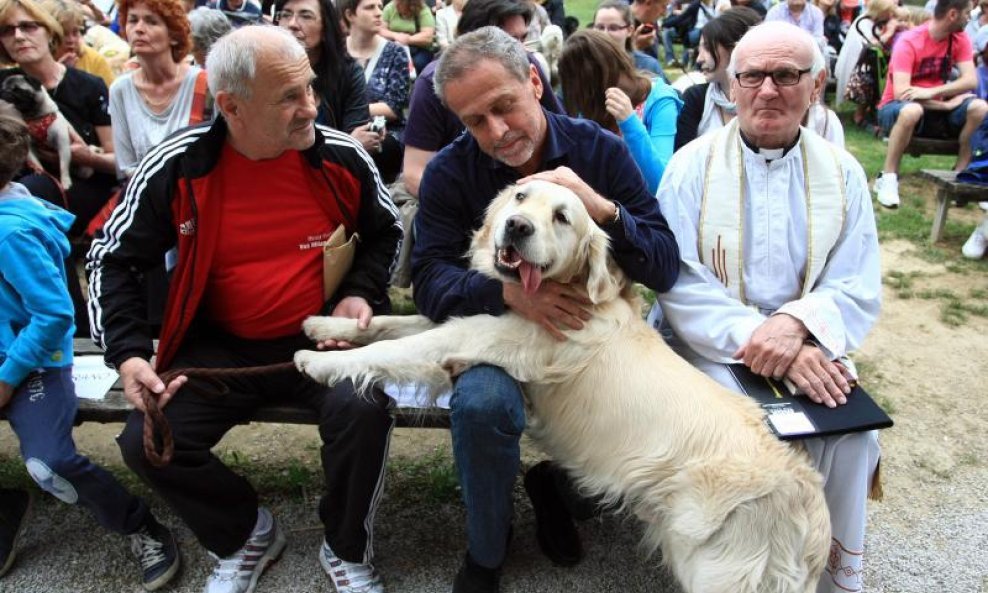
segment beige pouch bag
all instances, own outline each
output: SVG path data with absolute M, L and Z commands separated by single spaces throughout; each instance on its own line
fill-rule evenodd
M 327 301 L 333 296 L 344 278 L 351 268 L 355 255 L 356 245 L 359 240 L 359 236 L 356 232 L 347 240 L 345 225 L 339 224 L 323 246 L 323 267 L 324 297 Z

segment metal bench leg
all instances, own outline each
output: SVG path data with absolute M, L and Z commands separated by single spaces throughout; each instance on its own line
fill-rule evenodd
M 950 198 L 947 189 L 939 189 L 937 195 L 937 203 L 930 238 L 931 244 L 935 244 L 941 239 L 946 220 L 948 209 L 950 205 Z

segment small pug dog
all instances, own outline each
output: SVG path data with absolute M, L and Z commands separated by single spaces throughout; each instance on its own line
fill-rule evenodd
M 58 109 L 56 104 L 43 87 L 40 81 L 21 72 L 13 71 L 3 78 L 0 84 L 0 114 L 19 118 L 27 125 L 34 146 L 44 146 L 56 152 L 58 156 L 59 168 L 59 179 L 63 189 L 68 190 L 72 184 L 70 176 L 71 152 L 70 125 Z M 43 168 L 33 148 L 29 155 L 29 160 L 39 168 Z M 78 174 L 82 177 L 88 177 L 92 170 L 87 167 L 79 169 Z

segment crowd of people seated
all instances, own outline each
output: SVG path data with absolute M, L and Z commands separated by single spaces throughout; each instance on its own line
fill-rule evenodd
M 843 149 L 845 131 L 834 109 L 848 100 L 856 106 L 851 122 L 888 136 L 885 161 L 873 187 L 879 205 L 898 207 L 898 164 L 911 138 L 918 135 L 959 138 L 958 172 L 971 162 L 970 140 L 988 116 L 988 0 L 934 0 L 928 11 L 901 6 L 894 0 L 630 0 L 602 0 L 585 26 L 554 45 L 556 30 L 569 32 L 562 0 L 272 0 L 119 0 L 113 11 L 102 11 L 89 0 L 0 0 L 0 81 L 19 73 L 38 80 L 70 124 L 71 184 L 62 184 L 56 148 L 36 147 L 40 165 L 28 162 L 11 174 L 15 197 L 23 190 L 71 212 L 75 220 L 65 229 L 73 248 L 52 251 L 63 260 L 77 334 L 102 333 L 103 304 L 84 298 L 76 269 L 91 240 L 90 273 L 114 272 L 143 308 L 141 331 L 152 337 L 175 320 L 173 276 L 200 255 L 181 250 L 199 217 L 200 199 L 237 220 L 250 214 L 216 205 L 220 190 L 203 180 L 226 174 L 229 185 L 255 195 L 266 186 L 304 199 L 308 192 L 335 196 L 330 209 L 351 231 L 361 228 L 364 251 L 380 242 L 371 278 L 329 309 L 366 317 L 387 309 L 386 276 L 408 263 L 389 266 L 391 249 L 398 251 L 403 217 L 404 256 L 410 258 L 419 223 L 404 215 L 405 203 L 414 208 L 422 191 L 431 224 L 451 216 L 465 229 L 477 224 L 482 200 L 467 214 L 441 204 L 436 189 L 471 193 L 474 180 L 455 177 L 460 169 L 515 181 L 522 170 L 587 189 L 573 174 L 512 164 L 539 135 L 558 159 L 569 147 L 555 146 L 570 134 L 603 139 L 594 151 L 613 150 L 640 184 L 633 193 L 653 196 L 686 179 L 668 174 L 701 139 L 736 134 L 746 109 L 763 94 L 802 101 L 790 110 L 813 136 Z M 515 48 L 523 71 L 521 88 L 502 65 L 485 57 L 493 78 L 515 89 L 492 101 L 494 115 L 469 111 L 491 91 L 477 74 L 441 66 L 444 54 L 468 33 Z M 762 21 L 808 34 L 812 64 L 739 72 L 735 47 Z M 368 526 L 348 524 L 349 537 L 329 532 L 320 558 L 340 592 L 356 591 L 345 575 L 357 575 L 363 591 L 384 591 L 370 560 Z M 145 584 L 162 585 L 174 574 L 175 550 L 170 534 L 133 498 L 140 511 L 114 530 L 137 536 L 135 545 L 157 550 L 154 560 L 142 559 Z M 228 574 L 243 538 L 269 546 L 280 536 L 275 521 L 253 501 L 224 540 L 216 574 Z M 490 558 L 465 558 L 456 590 L 497 590 L 489 570 L 505 547 L 504 537 L 488 546 Z M 381 455 L 359 474 L 361 512 L 372 518 Z M 386 454 L 390 427 L 380 423 L 381 401 L 351 412 L 374 424 L 373 452 Z M 462 301 L 437 288 L 434 311 L 479 313 L 466 286 Z M 150 256 L 115 259 L 120 240 L 140 243 L 131 228 L 148 229 Z M 163 385 L 146 364 L 133 374 L 133 388 L 172 394 L 180 385 Z M 964 257 L 982 258 L 988 250 L 988 216 L 963 247 Z M 228 277 L 205 280 L 190 272 L 179 279 L 199 290 L 230 289 Z M 627 212 L 619 203 L 597 200 L 604 224 L 621 225 Z M 580 543 L 564 542 L 554 552 L 561 563 L 579 561 Z M 189 214 L 193 226 L 168 227 L 172 194 L 181 196 L 173 216 Z M 495 142 L 497 119 L 515 119 L 526 132 L 510 132 Z M 689 83 L 673 89 L 667 77 L 673 67 L 694 71 Z M 228 342 L 216 343 L 215 351 L 171 353 L 191 360 L 227 352 Z M 308 277 L 309 315 L 320 311 L 319 287 Z M 236 255 L 212 244 L 220 264 L 239 270 Z M 129 463 L 152 483 L 170 480 L 131 459 Z M 235 350 L 266 359 L 274 352 L 238 342 Z M 253 55 L 264 68 L 255 72 L 237 61 L 238 51 Z M 286 153 L 284 177 L 261 174 Z M 231 176 L 224 156 L 239 150 L 238 176 Z M 461 89 L 454 110 L 441 90 Z M 832 103 L 825 100 L 827 79 L 836 85 Z M 117 351 L 121 363 L 144 352 Z M 850 156 L 840 151 L 843 163 L 859 177 Z M 580 176 L 600 174 L 594 159 Z M 454 247 L 433 236 L 433 249 Z M 857 203 L 863 220 L 870 221 L 870 209 Z M 791 145 L 770 148 L 781 159 Z M 669 229 L 650 218 L 666 239 Z M 311 243 L 328 238 L 312 231 Z M 548 487 L 532 481 L 529 492 Z

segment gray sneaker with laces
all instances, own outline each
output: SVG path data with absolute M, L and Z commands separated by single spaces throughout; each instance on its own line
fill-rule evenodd
M 372 564 L 349 562 L 338 558 L 324 539 L 319 554 L 319 560 L 322 567 L 330 577 L 337 593 L 386 593 L 380 577 Z
M 154 591 L 166 585 L 178 572 L 180 565 L 180 556 L 174 536 L 168 528 L 160 524 L 150 515 L 147 521 L 137 532 L 129 535 L 131 542 L 131 551 L 138 561 L 142 572 L 142 583 L 145 590 Z
M 204 593 L 252 593 L 261 575 L 269 565 L 279 558 L 286 545 L 286 540 L 283 532 L 268 510 L 260 507 L 259 511 L 259 524 L 269 524 L 268 529 L 261 533 L 257 533 L 256 528 L 243 547 L 232 555 L 225 558 L 220 558 L 214 554 L 210 553 L 217 563 L 206 584 Z

